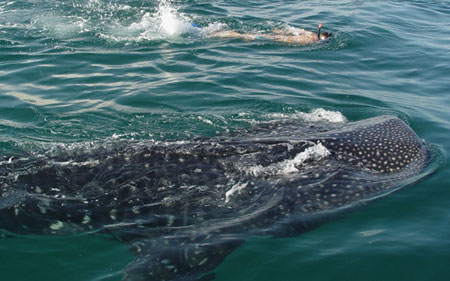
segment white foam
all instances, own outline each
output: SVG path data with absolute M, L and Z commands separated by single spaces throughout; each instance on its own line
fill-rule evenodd
M 184 34 L 193 34 L 197 32 L 198 28 L 193 27 L 191 23 L 191 19 L 179 11 L 179 9 L 168 1 L 161 1 L 155 12 L 146 12 L 142 11 L 142 17 L 131 23 L 116 22 L 99 35 L 102 38 L 118 42 L 130 42 L 153 41 L 160 40 L 177 41 L 182 40 Z
M 226 192 L 225 197 L 226 195 L 225 203 L 228 203 L 230 201 L 230 197 L 236 192 L 240 192 L 243 189 L 248 185 L 248 182 L 244 183 L 238 183 L 232 186 L 232 188 Z
M 80 17 L 72 16 L 61 16 L 53 14 L 39 16 L 33 20 L 33 24 L 37 27 L 52 32 L 57 38 L 64 39 L 72 38 L 80 33 L 84 32 L 89 30 L 87 26 L 87 20 Z
M 296 114 L 305 120 L 305 121 L 314 122 L 322 122 L 324 121 L 332 123 L 343 123 L 347 122 L 347 120 L 345 116 L 340 112 L 336 111 L 332 111 L 326 110 L 322 108 L 317 108 L 319 109 L 315 109 L 310 113 L 304 113 L 300 112 Z
M 298 111 L 292 114 L 277 113 L 273 113 L 268 116 L 279 119 L 301 119 L 307 122 L 320 122 L 339 123 L 343 123 L 347 122 L 347 119 L 341 112 L 335 111 L 326 110 L 322 108 L 317 108 L 308 113 Z
M 159 15 L 160 21 L 159 25 L 160 27 L 160 31 L 170 36 L 178 36 L 189 31 L 192 25 L 184 19 L 182 15 L 178 13 L 176 9 L 168 5 L 164 5 L 159 7 Z
M 212 121 L 201 116 L 196 117 L 199 119 L 197 120 L 199 120 L 210 125 L 214 125 Z
M 164 40 L 173 41 L 178 41 L 183 40 L 183 35 L 188 34 L 200 34 L 200 29 L 194 27 L 191 23 L 193 19 L 180 11 L 180 4 L 167 0 L 163 0 L 159 1 L 158 6 L 153 8 L 135 7 L 125 4 L 116 3 L 108 1 L 94 0 L 88 0 L 75 3 L 70 5 L 78 15 L 71 15 L 57 9 L 44 13 L 40 13 L 33 18 L 31 25 L 59 39 L 69 39 L 78 37 L 81 34 L 94 35 L 109 41 L 131 43 L 135 42 Z
M 307 33 L 308 31 L 305 30 L 305 29 L 293 27 L 291 26 L 287 26 L 286 29 L 287 32 L 297 36 L 303 34 Z
M 145 13 L 140 20 L 141 21 L 131 23 L 128 27 L 127 26 L 128 31 L 134 32 L 138 32 L 144 30 L 148 28 L 152 25 L 152 15 L 149 13 Z
M 320 143 L 318 143 L 306 149 L 298 154 L 292 159 L 285 160 L 281 162 L 275 163 L 265 167 L 260 165 L 251 167 L 244 168 L 245 172 L 252 176 L 260 177 L 266 175 L 287 175 L 293 173 L 299 172 L 298 167 L 304 163 L 305 161 L 314 160 L 316 161 L 325 158 L 331 154 L 327 149 L 327 148 Z
M 226 29 L 227 25 L 223 23 L 219 22 L 214 22 L 216 23 L 211 23 L 207 26 L 203 27 L 199 30 L 200 34 L 201 34 L 206 37 L 210 37 L 213 34 L 221 30 Z

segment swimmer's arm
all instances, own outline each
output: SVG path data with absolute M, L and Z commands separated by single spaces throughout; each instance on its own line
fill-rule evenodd
M 313 43 L 318 41 L 317 35 L 312 32 L 308 32 L 304 34 L 298 35 L 285 35 L 275 34 L 247 34 L 239 33 L 235 31 L 221 31 L 213 34 L 214 37 L 236 39 L 240 39 L 248 41 L 265 39 L 268 40 L 285 43 L 300 45 L 305 45 Z

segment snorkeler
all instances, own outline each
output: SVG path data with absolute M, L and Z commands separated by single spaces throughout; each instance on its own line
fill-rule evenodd
M 221 31 L 213 33 L 213 37 L 226 38 L 248 40 L 248 41 L 257 40 L 269 40 L 278 42 L 294 44 L 299 45 L 305 45 L 314 43 L 319 42 L 330 42 L 333 33 L 325 32 L 321 32 L 322 24 L 319 24 L 318 29 L 318 33 L 308 31 L 304 29 L 296 29 L 293 31 L 288 31 L 276 29 L 270 34 L 257 34 L 239 33 L 235 31 Z

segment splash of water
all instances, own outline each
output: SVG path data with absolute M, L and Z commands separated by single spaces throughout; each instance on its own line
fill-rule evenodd
M 169 0 L 162 0 L 157 2 L 157 6 L 150 5 L 146 6 L 129 4 L 123 4 L 102 0 L 87 0 L 89 1 L 78 3 L 64 3 L 53 6 L 47 11 L 38 11 L 33 17 L 31 21 L 34 27 L 50 37 L 64 40 L 77 39 L 81 37 L 93 39 L 96 37 L 110 41 L 126 43 L 152 41 L 158 40 L 171 41 L 183 41 L 186 36 L 197 35 L 201 35 L 200 28 L 195 28 L 192 24 L 192 16 L 188 16 L 181 12 L 182 7 Z
M 170 5 L 170 2 L 162 1 L 158 9 L 157 16 L 157 20 L 159 20 L 159 25 L 160 31 L 170 36 L 176 36 L 187 32 L 191 29 L 192 25 L 188 21 L 183 14 L 179 13 L 178 10 Z
M 186 15 L 180 11 L 181 7 L 178 7 L 170 1 L 163 0 L 159 2 L 158 6 L 153 12 L 141 10 L 137 13 L 143 15 L 132 22 L 126 22 L 120 19 L 116 21 L 114 25 L 108 28 L 100 34 L 102 38 L 118 42 L 140 42 L 160 40 L 176 42 L 185 40 L 186 35 L 200 34 L 200 30 L 191 24 L 192 20 Z
M 308 113 L 299 111 L 292 114 L 279 113 L 275 113 L 269 114 L 269 117 L 277 119 L 300 119 L 307 122 L 320 122 L 339 123 L 343 123 L 347 122 L 347 118 L 339 111 L 332 111 L 321 108 L 317 108 Z

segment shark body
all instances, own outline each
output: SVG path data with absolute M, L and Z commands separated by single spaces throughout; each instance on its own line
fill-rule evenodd
M 430 151 L 404 121 L 392 116 L 382 116 L 360 121 L 336 125 L 318 125 L 294 122 L 282 122 L 259 127 L 253 131 L 229 137 L 205 138 L 174 142 L 137 142 L 97 147 L 93 149 L 67 149 L 46 155 L 13 158 L 7 155 L 0 163 L 0 228 L 11 233 L 33 233 L 49 235 L 60 235 L 89 232 L 109 233 L 129 245 L 136 255 L 136 259 L 123 270 L 123 279 L 128 281 L 181 280 L 209 279 L 207 273 L 219 265 L 225 257 L 241 244 L 248 235 L 295 235 L 308 230 L 337 213 L 381 196 L 419 180 L 430 163 Z

